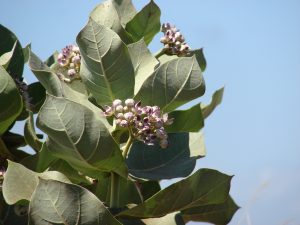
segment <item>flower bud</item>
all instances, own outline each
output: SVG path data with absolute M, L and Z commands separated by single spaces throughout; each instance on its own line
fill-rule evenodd
M 72 77 L 76 75 L 76 73 L 75 69 L 69 69 L 68 72 L 68 76 Z
M 167 148 L 169 144 L 168 140 L 166 139 L 162 139 L 160 142 L 160 147 L 163 148 Z
M 120 99 L 115 99 L 112 104 L 114 108 L 115 108 L 123 103 L 122 102 Z
M 134 107 L 135 103 L 136 102 L 132 99 L 129 99 L 125 100 L 125 105 L 128 107 Z
M 132 112 L 128 112 L 124 114 L 124 118 L 128 121 L 132 120 L 134 117 L 133 113 Z
M 121 113 L 123 112 L 123 106 L 121 105 L 117 105 L 115 109 L 116 112 Z

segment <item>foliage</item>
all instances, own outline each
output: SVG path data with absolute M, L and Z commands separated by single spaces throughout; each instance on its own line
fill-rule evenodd
M 69 224 L 112 224 L 181 225 L 191 221 L 208 222 L 216 224 L 228 224 L 238 207 L 229 194 L 230 184 L 232 177 L 212 169 L 201 169 L 193 173 L 197 160 L 205 156 L 206 152 L 203 135 L 204 121 L 222 101 L 223 88 L 215 92 L 210 104 L 206 105 L 198 103 L 185 110 L 178 108 L 204 95 L 205 85 L 203 74 L 206 67 L 206 62 L 202 49 L 191 50 L 179 30 L 167 23 L 160 25 L 160 9 L 152 0 L 137 13 L 130 0 L 107 0 L 96 7 L 91 13 L 87 24 L 79 33 L 76 39 L 78 47 L 70 44 L 60 53 L 56 52 L 43 63 L 31 50 L 30 45 L 23 48 L 15 35 L 7 28 L 0 24 L 0 182 L 3 195 L 0 195 L 0 224 Z M 147 46 L 162 27 L 163 34 L 163 49 L 154 56 Z M 29 84 L 24 81 L 23 69 L 26 63 L 39 81 Z M 16 121 L 24 121 L 24 135 L 16 134 L 11 131 Z M 159 183 L 162 179 L 184 178 L 161 190 Z M 27 145 L 36 153 L 30 154 L 20 149 Z M 46 135 L 36 133 L 36 126 Z

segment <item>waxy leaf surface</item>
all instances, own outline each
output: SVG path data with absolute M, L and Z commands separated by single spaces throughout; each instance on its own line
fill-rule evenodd
M 88 105 L 80 104 L 80 98 L 78 102 L 63 98 L 47 95 L 46 101 L 42 107 L 38 116 L 37 123 L 38 127 L 48 135 L 47 146 L 51 153 L 57 157 L 65 160 L 75 168 L 82 172 L 86 172 L 89 176 L 96 177 L 99 172 L 109 172 L 113 171 L 125 177 L 127 176 L 127 170 L 120 149 L 110 134 L 107 128 L 103 122 L 103 118 L 102 111 L 97 108 L 93 108 Z
M 140 90 L 135 97 L 136 100 L 141 100 L 144 105 L 155 105 L 159 106 L 162 110 L 166 112 L 171 111 L 184 104 L 190 101 L 203 95 L 205 91 L 205 85 L 201 70 L 196 60 L 195 56 L 191 57 L 181 57 L 167 62 L 158 67 L 154 73 L 144 82 Z
M 81 77 L 87 88 L 96 100 L 98 104 L 102 105 L 106 104 L 107 105 L 111 104 L 114 99 L 126 99 L 132 97 L 134 93 L 134 70 L 127 47 L 122 41 L 117 34 L 110 29 L 104 26 L 99 24 L 92 19 L 90 19 L 88 23 L 78 35 L 77 38 L 77 42 L 83 58 L 81 66 Z
M 29 224 L 36 225 L 55 225 L 59 224 L 68 225 L 87 225 L 89 224 L 94 225 L 121 225 L 110 213 L 106 207 L 97 197 L 87 190 L 79 186 L 60 182 L 53 180 L 46 180 L 40 179 L 37 187 L 31 199 L 29 210 Z
M 158 217 L 164 216 L 170 213 L 194 207 L 202 206 L 210 204 L 216 204 L 223 203 L 228 197 L 230 186 L 230 182 L 232 177 L 214 170 L 208 169 L 199 170 L 189 177 L 185 179 L 173 184 L 157 193 L 143 203 L 126 211 L 121 212 L 118 216 L 123 217 L 145 218 Z

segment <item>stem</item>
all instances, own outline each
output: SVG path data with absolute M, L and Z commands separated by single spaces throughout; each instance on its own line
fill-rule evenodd
M 131 131 L 129 131 L 129 137 L 125 146 L 124 147 L 123 153 L 122 153 L 124 158 L 127 158 L 128 153 L 133 141 L 133 134 L 132 136 Z
M 165 53 L 165 49 L 163 47 L 159 52 L 155 54 L 155 58 L 157 58 L 157 59 Z
M 0 157 L 4 159 L 8 159 L 13 160 L 14 157 L 13 156 L 9 151 L 6 146 L 4 142 L 0 136 Z
M 111 173 L 111 179 L 110 196 L 110 208 L 115 208 L 119 207 L 119 180 L 118 175 L 112 172 Z

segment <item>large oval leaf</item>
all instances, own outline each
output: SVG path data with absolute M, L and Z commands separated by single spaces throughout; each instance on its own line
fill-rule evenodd
M 5 53 L 10 52 L 13 48 L 13 51 L 11 59 L 6 68 L 9 73 L 10 74 L 15 77 L 19 77 L 18 78 L 22 77 L 24 66 L 24 59 L 23 50 L 20 43 L 14 33 L 2 25 L 0 23 L 0 56 Z
M 170 213 L 175 212 L 189 208 L 207 205 L 210 204 L 217 204 L 225 202 L 228 197 L 230 186 L 230 182 L 232 177 L 214 170 L 208 169 L 201 169 L 189 177 L 176 183 L 157 193 L 143 203 L 131 209 L 122 212 L 117 216 L 139 218 L 148 218 L 165 216 Z
M 21 200 L 26 200 L 30 201 L 32 195 L 35 189 L 38 184 L 38 178 L 58 180 L 64 182 L 70 182 L 64 175 L 58 172 L 54 171 L 47 172 L 41 173 L 36 173 L 28 169 L 22 165 L 11 161 L 8 161 L 8 168 L 6 172 L 3 184 L 3 194 L 5 201 L 9 204 L 14 204 Z
M 104 26 L 97 23 L 91 18 L 88 23 L 78 35 L 77 38 L 77 42 L 80 48 L 82 57 L 83 57 L 81 68 L 81 77 L 87 88 L 93 95 L 97 101 L 98 104 L 111 104 L 114 99 L 125 99 L 133 96 L 134 90 L 134 69 L 126 46 L 116 33 Z
M 94 195 L 86 189 L 76 185 L 63 183 L 58 181 L 50 180 L 44 180 L 40 179 L 37 187 L 31 199 L 29 210 L 29 224 L 36 225 L 55 225 L 59 224 L 68 225 L 85 225 L 89 224 L 96 225 L 121 225 L 110 213 L 103 203 Z
M 171 111 L 184 104 L 190 101 L 203 95 L 205 91 L 205 85 L 201 70 L 196 60 L 195 56 L 191 57 L 183 57 L 171 60 L 160 66 L 143 84 L 140 90 L 135 97 L 137 100 L 141 100 L 144 105 L 157 105 L 166 112 Z
M 100 172 L 108 172 L 113 171 L 127 178 L 127 170 L 120 149 L 110 134 L 103 121 L 102 111 L 96 107 L 93 109 L 86 105 L 80 103 L 80 98 L 77 103 L 68 99 L 47 95 L 46 101 L 40 110 L 37 120 L 38 127 L 43 131 L 48 134 L 47 147 L 54 155 L 65 160 L 75 168 L 93 177 L 97 177 Z
M 162 150 L 158 144 L 152 146 L 146 145 L 142 142 L 135 142 L 132 146 L 126 162 L 128 166 L 130 174 L 136 177 L 145 179 L 154 180 L 169 179 L 188 176 L 193 170 L 195 166 L 196 160 L 200 157 L 205 155 L 205 150 L 202 133 L 170 133 L 168 138 L 169 142 L 169 147 Z
M 21 112 L 23 107 L 23 102 L 19 92 L 16 86 L 14 81 L 2 66 L 0 66 L 0 135 L 2 135 L 10 126 Z
M 148 44 L 151 42 L 153 38 L 160 30 L 161 25 L 160 24 L 160 17 L 161 13 L 159 7 L 153 2 L 155 1 L 150 1 L 147 5 L 130 20 L 126 25 L 126 31 L 131 34 L 131 36 L 134 42 L 135 42 L 143 38 L 144 38 L 146 44 Z

